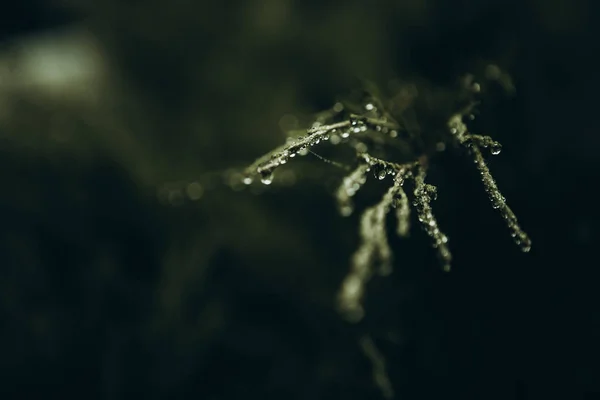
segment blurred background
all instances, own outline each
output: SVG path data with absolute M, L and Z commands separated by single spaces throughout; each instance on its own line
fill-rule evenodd
M 368 334 L 384 356 L 397 398 L 526 399 L 600 399 L 600 313 L 597 196 L 600 138 L 595 120 L 599 89 L 597 3 L 590 0 L 343 0 L 103 1 L 23 0 L 4 5 L 0 18 L 0 399 L 70 398 L 111 399 L 141 398 L 260 399 L 376 399 L 382 396 L 372 377 L 372 367 L 358 340 Z M 534 243 L 530 254 L 521 253 L 488 201 L 471 161 L 459 155 L 446 154 L 432 165 L 431 180 L 440 190 L 434 209 L 449 238 L 454 257 L 453 273 L 443 274 L 424 234 L 417 228 L 408 240 L 392 240 L 396 262 L 393 276 L 373 280 L 368 289 L 367 316 L 360 324 L 346 324 L 333 309 L 335 294 L 358 242 L 358 217 L 339 218 L 331 194 L 341 173 L 309 156 L 288 168 L 274 187 L 241 190 L 224 182 L 222 171 L 243 167 L 285 140 L 285 129 L 308 122 L 311 114 L 329 107 L 364 78 L 383 85 L 396 79 L 414 79 L 442 89 L 489 62 L 508 72 L 516 90 L 510 97 L 497 88 L 484 98 L 476 128 L 504 143 L 503 153 L 489 162 L 493 175 Z M 169 190 L 170 181 L 184 185 L 185 193 Z M 370 192 L 381 193 L 382 186 L 372 185 Z

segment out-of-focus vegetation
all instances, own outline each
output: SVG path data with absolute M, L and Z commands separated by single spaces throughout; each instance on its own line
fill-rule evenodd
M 71 397 L 102 398 L 178 398 L 235 399 L 251 397 L 281 399 L 378 398 L 382 394 L 372 380 L 372 361 L 363 353 L 366 332 L 386 359 L 387 371 L 398 398 L 536 398 L 562 391 L 566 399 L 598 394 L 599 317 L 592 312 L 598 300 L 594 276 L 597 207 L 593 197 L 599 169 L 594 105 L 599 81 L 593 49 L 595 3 L 588 1 L 477 1 L 423 0 L 360 2 L 270 0 L 207 2 L 150 0 L 145 2 L 95 1 L 45 3 L 33 0 L 18 2 L 2 16 L 0 54 L 0 393 L 3 398 Z M 301 124 L 367 79 L 387 88 L 404 79 L 439 87 L 450 85 L 462 74 L 493 62 L 510 72 L 516 91 L 512 98 L 493 92 L 480 107 L 477 126 L 505 144 L 504 154 L 491 165 L 506 195 L 536 244 L 527 258 L 520 254 L 487 204 L 471 165 L 441 158 L 429 175 L 444 194 L 436 202 L 439 217 L 454 245 L 454 273 L 442 275 L 423 233 L 390 243 L 397 258 L 393 276 L 370 284 L 366 319 L 356 326 L 344 323 L 334 311 L 334 296 L 358 243 L 357 218 L 339 219 L 331 195 L 337 181 L 334 171 L 313 170 L 307 155 L 300 175 L 290 174 L 287 187 L 257 193 L 231 190 L 218 171 L 242 167 L 285 140 L 283 131 Z M 193 202 L 160 190 L 168 182 L 192 182 Z

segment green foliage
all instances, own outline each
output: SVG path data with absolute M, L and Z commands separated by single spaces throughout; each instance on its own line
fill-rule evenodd
M 364 312 L 362 304 L 367 284 L 374 274 L 387 275 L 392 271 L 393 252 L 389 245 L 386 219 L 391 210 L 395 210 L 397 225 L 396 233 L 400 236 L 407 236 L 410 228 L 411 202 L 421 227 L 430 238 L 444 270 L 450 272 L 452 259 L 447 236 L 441 231 L 430 204 L 437 198 L 437 188 L 426 182 L 427 171 L 436 154 L 451 149 L 463 148 L 473 158 L 493 207 L 499 211 L 509 227 L 511 235 L 524 252 L 530 251 L 531 241 L 520 227 L 514 214 L 507 204 L 490 173 L 481 150 L 488 149 L 493 156 L 500 153 L 501 145 L 490 137 L 470 133 L 466 121 L 474 119 L 473 113 L 482 87 L 468 74 L 455 91 L 438 96 L 428 93 L 428 118 L 445 122 L 441 126 L 422 124 L 422 129 L 413 118 L 418 110 L 416 85 L 405 84 L 398 88 L 399 93 L 405 93 L 403 105 L 395 95 L 392 101 L 385 101 L 375 89 L 367 90 L 358 103 L 337 103 L 332 109 L 320 114 L 305 134 L 289 139 L 286 144 L 268 153 L 246 168 L 242 180 L 247 186 L 258 180 L 267 186 L 276 181 L 275 171 L 298 155 L 314 154 L 320 159 L 350 171 L 343 179 L 335 193 L 340 215 L 347 216 L 354 212 L 353 197 L 365 185 L 369 171 L 379 180 L 389 180 L 390 184 L 380 201 L 362 212 L 359 229 L 360 243 L 351 259 L 351 267 L 338 292 L 337 307 L 348 320 L 356 322 L 362 319 Z M 315 153 L 316 147 L 327 145 L 352 148 L 354 157 L 344 162 L 330 160 Z M 487 66 L 496 70 L 497 66 Z

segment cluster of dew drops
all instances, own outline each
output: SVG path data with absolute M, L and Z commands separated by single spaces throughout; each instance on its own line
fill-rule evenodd
M 370 129 L 387 134 L 392 138 L 397 137 L 398 133 L 396 129 L 384 119 L 378 121 L 374 118 L 370 119 L 360 115 L 351 115 L 347 120 L 340 122 L 326 125 L 319 121 L 313 123 L 307 134 L 292 138 L 288 138 L 286 144 L 282 150 L 272 152 L 269 159 L 253 165 L 245 174 L 242 181 L 245 185 L 251 185 L 254 181 L 253 176 L 258 175 L 262 184 L 269 185 L 273 182 L 274 170 L 298 155 L 305 156 L 311 152 L 311 148 L 323 142 L 328 142 L 334 145 L 348 142 L 352 134 L 363 133 Z M 377 108 L 371 103 L 366 103 L 364 107 L 365 112 L 376 115 Z M 352 141 L 358 153 L 366 151 L 366 146 L 361 141 Z M 388 171 L 382 171 L 376 170 L 376 176 L 380 179 L 384 179 Z M 344 108 L 340 103 L 336 103 L 332 110 L 339 112 Z M 390 175 L 394 170 L 389 170 Z

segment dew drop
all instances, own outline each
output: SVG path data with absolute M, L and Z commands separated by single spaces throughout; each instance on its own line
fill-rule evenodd
M 353 210 L 352 206 L 348 205 L 343 205 L 345 206 L 340 207 L 340 214 L 345 217 L 349 216 L 352 214 Z
M 367 145 L 361 142 L 358 142 L 354 147 L 358 153 L 366 153 L 368 149 Z
M 243 178 L 243 182 L 245 185 L 249 185 L 252 184 L 253 180 L 252 177 L 248 176 L 247 176 Z
M 267 170 L 269 169 L 261 171 L 260 172 L 261 178 L 261 182 L 265 185 L 269 185 L 272 183 L 273 179 L 273 174 L 272 170 Z
M 203 196 L 204 190 L 202 186 L 197 182 L 192 182 L 187 186 L 186 190 L 188 197 L 192 200 L 198 200 Z
M 497 155 L 501 153 L 502 147 L 500 143 L 493 143 L 490 149 L 492 155 Z

